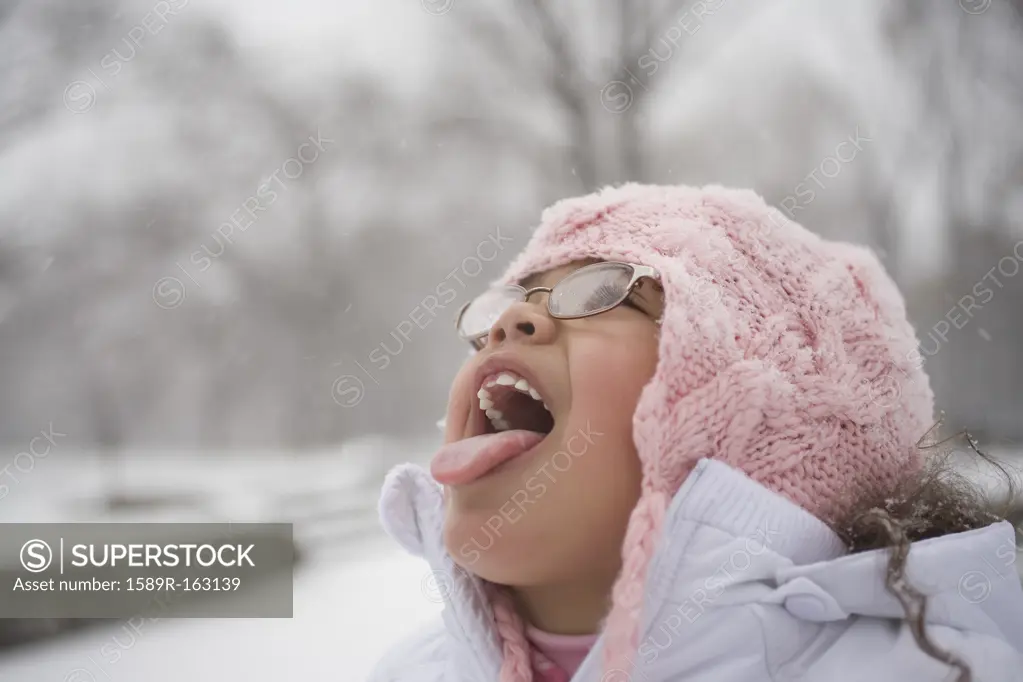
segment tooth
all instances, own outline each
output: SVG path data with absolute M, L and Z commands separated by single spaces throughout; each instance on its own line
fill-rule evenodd
M 549 413 L 550 409 L 546 403 L 544 401 L 543 404 L 543 406 Z
M 486 383 L 486 387 L 491 387 L 497 385 L 498 381 L 496 379 L 492 379 Z
M 513 385 L 516 383 L 516 379 L 508 373 L 503 373 L 497 378 L 496 383 L 499 385 Z
M 477 393 L 477 397 L 481 399 L 490 399 L 491 397 L 490 393 L 485 388 L 481 388 Z
M 499 420 L 497 428 L 503 431 L 510 430 L 510 423 L 503 419 Z
M 485 398 L 481 398 L 479 402 L 479 407 L 483 410 L 487 410 L 493 407 L 494 403 L 490 400 Z
M 514 386 L 518 391 L 527 392 L 531 389 L 528 383 L 525 379 L 519 379 Z
M 541 398 L 540 394 L 534 389 L 531 386 L 529 389 L 529 395 L 535 400 L 540 400 Z
M 485 412 L 488 417 L 492 419 L 496 419 L 498 420 L 502 419 L 503 415 L 501 411 L 493 409 L 486 409 Z

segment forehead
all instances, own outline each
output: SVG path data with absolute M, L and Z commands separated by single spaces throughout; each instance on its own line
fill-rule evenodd
M 533 287 L 542 286 L 551 287 L 570 273 L 580 268 L 595 263 L 602 261 L 593 257 L 588 259 L 580 260 L 552 269 L 530 275 L 519 282 L 520 285 L 527 289 Z

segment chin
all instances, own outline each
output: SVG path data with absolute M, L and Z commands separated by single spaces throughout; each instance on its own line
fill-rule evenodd
M 482 510 L 475 512 L 448 508 L 445 520 L 444 537 L 445 547 L 457 565 L 488 581 L 504 585 L 521 585 L 533 583 L 543 572 L 542 566 L 533 565 L 538 558 L 547 556 L 542 538 L 527 525 L 528 519 L 522 517 L 517 524 L 510 524 L 499 515 Z

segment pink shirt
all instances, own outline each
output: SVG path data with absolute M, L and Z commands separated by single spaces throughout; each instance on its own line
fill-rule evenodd
M 549 633 L 527 625 L 525 634 L 532 646 L 532 665 L 536 682 L 569 682 L 597 640 L 599 635 L 562 635 Z

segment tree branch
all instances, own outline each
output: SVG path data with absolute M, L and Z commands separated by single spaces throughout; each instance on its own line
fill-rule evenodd
M 518 6 L 530 5 L 531 13 L 523 12 L 539 27 L 541 36 L 553 59 L 557 68 L 550 70 L 551 75 L 548 81 L 557 96 L 573 114 L 584 115 L 585 111 L 584 97 L 573 84 L 582 79 L 582 71 L 577 60 L 570 50 L 566 38 L 566 33 L 543 0 L 528 0 Z

